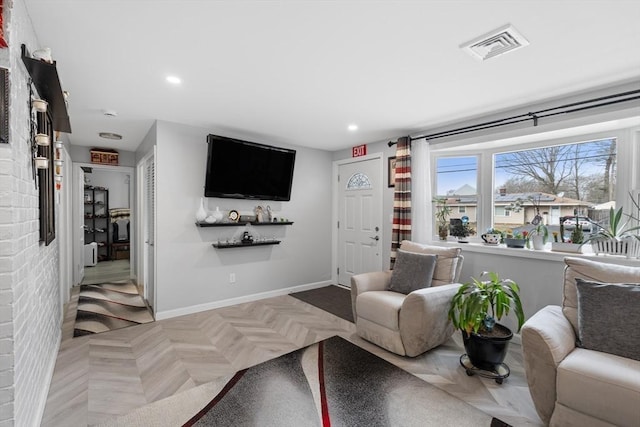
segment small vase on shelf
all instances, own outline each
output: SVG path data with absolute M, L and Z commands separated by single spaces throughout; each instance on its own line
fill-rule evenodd
M 219 207 L 216 207 L 216 209 L 212 214 L 212 215 L 216 222 L 221 222 L 223 217 L 223 213 L 219 210 Z
M 201 197 L 200 204 L 200 205 L 196 213 L 196 220 L 199 222 L 204 222 L 207 217 L 207 213 L 204 206 L 205 202 L 204 201 L 204 197 Z

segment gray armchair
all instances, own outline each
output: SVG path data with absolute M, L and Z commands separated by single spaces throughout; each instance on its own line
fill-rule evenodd
M 413 291 L 407 295 L 388 290 L 392 271 L 374 272 L 354 275 L 351 280 L 351 294 L 353 314 L 358 335 L 367 340 L 394 353 L 404 356 L 415 357 L 441 344 L 451 337 L 455 329 L 448 319 L 449 304 L 460 285 L 457 281 L 462 267 L 463 259 L 460 248 L 454 248 L 424 245 L 404 240 L 399 248 L 403 251 L 438 255 L 434 273 L 430 287 Z
M 565 258 L 564 291 L 562 306 L 546 306 L 530 318 L 523 327 L 521 333 L 525 370 L 530 392 L 538 414 L 544 423 L 555 426 L 640 426 L 640 361 L 605 352 L 577 347 L 576 342 L 579 335 L 579 322 L 577 278 L 604 283 L 640 283 L 640 268 L 616 265 L 572 257 Z M 627 313 L 631 322 L 631 312 L 639 309 L 632 300 L 626 308 L 607 300 L 608 309 Z M 606 310 L 595 315 L 607 316 Z

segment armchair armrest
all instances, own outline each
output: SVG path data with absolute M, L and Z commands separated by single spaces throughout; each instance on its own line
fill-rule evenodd
M 455 329 L 448 317 L 448 313 L 451 301 L 461 284 L 455 283 L 421 289 L 412 292 L 405 298 L 400 311 L 400 332 L 405 351 L 407 356 L 414 357 L 441 344 L 451 337 Z
M 369 291 L 382 291 L 386 289 L 390 282 L 392 270 L 388 270 L 386 271 L 381 271 L 364 273 L 351 276 L 351 298 L 354 323 L 357 319 L 356 306 L 356 299 L 359 294 Z
M 576 338 L 572 325 L 564 315 L 560 306 L 546 306 L 526 321 L 521 331 L 522 347 L 526 376 L 532 398 L 539 416 L 548 425 L 555 406 L 556 396 L 556 384 L 557 366 L 575 347 Z

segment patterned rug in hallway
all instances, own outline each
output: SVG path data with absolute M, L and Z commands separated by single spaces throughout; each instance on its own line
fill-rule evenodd
M 339 337 L 331 338 L 241 371 L 231 378 L 220 392 L 198 413 L 182 426 L 237 426 L 242 425 L 281 426 L 325 426 L 336 425 L 369 426 L 480 426 L 503 427 L 508 425 L 384 360 Z M 176 408 L 166 403 L 163 410 L 169 411 Z M 153 419 L 145 418 L 149 425 L 157 425 Z
M 79 295 L 76 318 L 74 328 L 74 337 L 104 332 L 155 321 L 143 298 L 139 295 L 136 285 L 128 281 L 81 285 Z

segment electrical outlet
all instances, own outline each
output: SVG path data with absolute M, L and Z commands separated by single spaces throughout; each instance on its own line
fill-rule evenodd
M 236 277 L 235 273 L 230 273 L 229 278 L 229 283 L 232 284 L 236 282 Z

